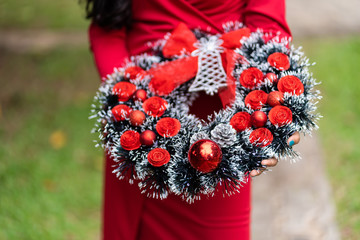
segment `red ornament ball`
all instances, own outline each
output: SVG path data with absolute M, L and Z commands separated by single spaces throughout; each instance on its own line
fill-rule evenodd
M 207 139 L 203 139 L 194 143 L 190 148 L 188 154 L 188 158 L 190 163 L 192 167 L 199 171 L 203 173 L 208 173 L 214 171 L 219 165 L 222 159 L 222 152 L 220 147 L 213 141 Z
M 154 143 L 156 139 L 156 134 L 152 131 L 150 130 L 146 130 L 140 134 L 140 141 L 142 145 L 148 146 L 152 146 Z
M 146 118 L 145 114 L 141 111 L 139 110 L 135 110 L 131 112 L 129 116 L 130 124 L 133 126 L 139 126 L 143 124 Z
M 266 124 L 267 120 L 267 116 L 264 112 L 260 111 L 256 111 L 251 114 L 251 122 L 254 127 L 257 128 L 263 127 Z
M 139 101 L 144 102 L 147 98 L 147 92 L 145 90 L 141 89 L 137 90 L 136 90 L 133 96 L 133 98 L 135 101 Z
M 279 105 L 283 104 L 284 102 L 284 94 L 282 92 L 278 91 L 273 91 L 268 94 L 267 101 L 268 104 L 273 107 Z
M 269 74 L 268 72 L 265 76 L 266 80 L 267 79 L 272 83 L 277 83 L 278 79 L 276 74 L 271 72 Z

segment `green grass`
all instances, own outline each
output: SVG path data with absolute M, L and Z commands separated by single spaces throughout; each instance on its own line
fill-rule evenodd
M 303 42 L 307 54 L 313 61 L 317 62 L 316 66 L 312 68 L 316 78 L 322 82 L 321 88 L 323 97 L 320 108 L 321 113 L 324 117 L 320 122 L 320 132 L 325 152 L 325 157 L 328 175 L 332 185 L 337 207 L 337 218 L 344 239 L 360 239 L 360 156 L 360 129 L 359 125 L 360 121 L 360 73 L 359 69 L 360 57 L 360 37 L 352 37 L 348 38 L 326 40 L 322 39 Z
M 79 4 L 79 0 L 4 0 L 0 0 L 0 28 L 15 28 L 22 29 L 31 27 L 32 28 L 70 29 L 76 29 L 85 28 L 88 24 L 85 19 L 84 4 Z
M 89 133 L 93 123 L 87 119 L 89 114 L 89 107 L 98 82 L 98 78 L 89 54 L 87 48 L 81 49 L 59 49 L 48 53 L 20 55 L 2 51 L 0 55 L 0 67 L 1 85 L 0 96 L 2 113 L 0 117 L 0 198 L 0 239 L 96 239 L 100 230 L 100 209 L 102 174 L 102 150 L 94 148 L 93 140 L 96 136 Z

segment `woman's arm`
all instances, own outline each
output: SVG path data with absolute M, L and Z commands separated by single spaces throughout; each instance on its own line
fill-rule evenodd
M 111 30 L 107 31 L 93 23 L 89 27 L 89 32 L 90 47 L 93 53 L 95 62 L 99 73 L 103 79 L 107 74 L 111 74 L 114 70 L 115 67 L 120 67 L 129 56 L 128 51 L 126 45 L 126 29 L 124 28 L 117 30 Z
M 244 12 L 244 24 L 252 30 L 250 31 L 254 31 L 258 28 L 262 28 L 265 32 L 269 32 L 275 34 L 280 31 L 280 37 L 291 37 L 291 32 L 286 21 L 285 10 L 285 0 L 248 0 L 247 5 Z

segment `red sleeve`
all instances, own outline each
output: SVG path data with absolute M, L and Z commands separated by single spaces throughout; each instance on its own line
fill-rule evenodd
M 244 12 L 244 22 L 247 27 L 254 31 L 258 28 L 262 28 L 266 32 L 276 33 L 280 31 L 282 37 L 291 37 L 291 32 L 286 21 L 285 14 L 285 0 L 248 0 L 248 2 Z
M 107 74 L 111 74 L 114 70 L 115 67 L 121 67 L 125 60 L 129 56 L 125 41 L 126 35 L 126 29 L 115 30 L 107 31 L 100 27 L 92 23 L 89 28 L 89 32 L 90 47 L 93 53 L 95 62 L 99 73 L 101 77 L 105 77 Z

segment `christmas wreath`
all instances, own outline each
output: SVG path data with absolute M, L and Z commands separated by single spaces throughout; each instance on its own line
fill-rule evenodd
M 100 144 L 114 160 L 114 172 L 119 179 L 136 180 L 141 190 L 150 197 L 164 199 L 170 192 L 180 195 L 190 203 L 202 195 L 213 195 L 216 188 L 221 188 L 224 194 L 232 194 L 241 190 L 241 183 L 247 181 L 250 170 L 261 168 L 261 160 L 273 157 L 294 158 L 298 155 L 287 143 L 287 138 L 296 131 L 307 133 L 317 127 L 316 122 L 319 116 L 315 111 L 317 100 L 321 98 L 314 86 L 318 84 L 308 70 L 310 63 L 300 50 L 290 45 L 288 40 L 266 34 L 261 31 L 252 32 L 240 23 L 229 23 L 224 26 L 224 35 L 214 35 L 198 30 L 190 31 L 185 24 L 181 24 L 170 34 L 152 46 L 153 53 L 133 56 L 126 66 L 115 70 L 100 87 L 95 97 L 96 104 L 93 105 L 92 116 L 97 118 L 96 129 L 100 137 Z M 218 93 L 233 96 L 227 108 L 215 113 L 207 123 L 190 114 L 189 107 L 197 96 L 197 91 L 204 91 L 208 94 Z

